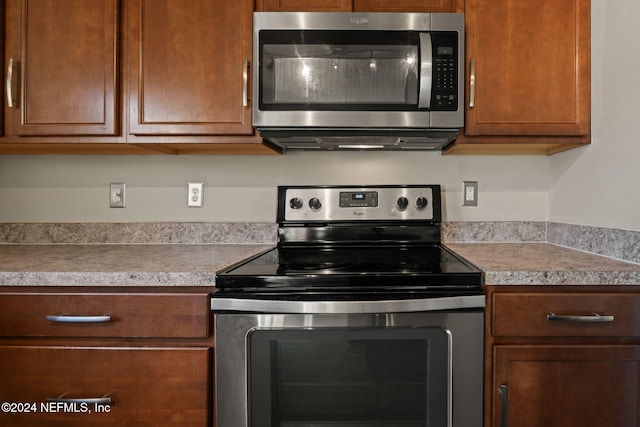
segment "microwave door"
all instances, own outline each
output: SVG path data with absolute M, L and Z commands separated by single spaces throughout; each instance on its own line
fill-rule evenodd
M 424 33 L 419 33 L 420 51 L 420 78 L 419 91 L 418 108 L 423 109 L 429 109 L 430 105 L 432 85 L 433 65 L 432 40 L 430 34 L 422 32 Z

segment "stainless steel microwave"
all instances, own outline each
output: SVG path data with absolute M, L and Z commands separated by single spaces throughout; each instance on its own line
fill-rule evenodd
M 441 149 L 456 138 L 464 122 L 464 15 L 451 13 L 403 13 L 255 12 L 254 16 L 253 87 L 253 124 L 265 140 L 281 150 L 329 150 L 352 149 L 428 150 Z

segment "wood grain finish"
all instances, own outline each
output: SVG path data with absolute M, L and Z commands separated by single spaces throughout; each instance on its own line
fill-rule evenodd
M 213 350 L 212 317 L 209 310 L 209 297 L 213 289 L 186 287 L 167 288 L 151 287 L 140 289 L 133 287 L 38 287 L 1 287 L 0 296 L 0 402 L 35 403 L 36 411 L 25 413 L 0 412 L 0 426 L 42 425 L 47 426 L 76 426 L 99 425 L 211 427 L 213 420 Z M 44 317 L 51 314 L 72 316 L 79 315 L 110 315 L 109 323 L 71 324 L 50 322 Z M 108 411 L 101 412 L 91 403 L 84 408 L 81 403 L 62 403 L 49 412 L 42 408 L 50 398 L 91 399 L 109 397 Z
M 590 0 L 574 0 L 529 2 L 525 0 L 510 0 L 498 2 L 490 0 L 464 0 L 464 10 L 460 1 L 456 3 L 455 10 L 465 12 L 466 38 L 466 98 L 465 129 L 456 142 L 444 151 L 448 154 L 552 154 L 590 143 L 591 67 Z M 474 81 L 474 105 L 470 107 L 471 93 L 471 75 Z
M 205 427 L 210 425 L 211 416 L 209 411 L 211 371 L 211 350 L 207 348 L 112 348 L 17 346 L 0 346 L 0 376 L 2 383 L 0 390 L 0 402 L 36 402 L 38 411 L 34 413 L 0 413 L 0 424 L 6 427 L 32 425 L 61 426 L 113 425 L 142 426 L 182 426 Z M 48 413 L 41 410 L 41 403 L 46 403 L 47 398 L 57 398 L 62 396 L 69 399 L 108 397 L 112 398 L 108 412 L 98 413 L 93 404 L 88 405 L 90 413 L 63 411 Z
M 466 0 L 467 32 L 467 59 L 475 62 L 475 107 L 466 109 L 465 135 L 563 135 L 576 136 L 587 135 L 589 131 L 590 62 L 589 0 L 568 0 L 564 1 L 546 0 L 535 2 L 512 0 L 497 2 L 490 0 Z
M 493 385 L 494 391 L 506 384 L 507 401 L 506 424 L 501 423 L 502 399 L 495 395 L 493 411 L 496 415 L 491 426 L 513 425 L 520 427 L 534 427 L 637 426 L 640 415 L 639 404 L 640 345 L 632 346 L 554 346 L 537 347 L 513 346 L 498 346 L 495 351 L 496 364 Z
M 13 90 L 16 107 L 5 109 L 7 132 L 21 135 L 115 135 L 118 130 L 118 108 L 117 51 L 119 28 L 117 0 L 86 1 L 82 0 L 10 0 L 8 4 L 9 39 L 6 56 L 15 62 Z
M 262 11 L 287 12 L 300 11 L 351 12 L 349 11 L 362 12 L 452 12 L 452 0 L 258 0 L 257 5 L 257 10 Z
M 494 303 L 492 315 L 493 323 L 493 335 L 499 337 L 640 337 L 640 295 L 608 293 L 574 294 L 557 292 L 559 293 L 508 294 L 493 294 Z M 613 316 L 613 322 L 584 322 L 553 320 L 547 320 L 547 315 L 552 313 L 558 315 L 583 316 Z
M 254 4 L 249 0 L 222 2 L 213 2 L 205 0 L 143 0 L 127 2 L 129 21 L 128 34 L 130 38 L 129 63 L 130 88 L 129 95 L 130 133 L 136 135 L 252 135 L 254 131 L 251 122 L 250 106 L 243 106 L 244 72 L 248 72 L 247 91 L 250 80 L 250 71 L 245 68 L 245 59 L 251 60 L 251 14 Z
M 170 338 L 203 338 L 209 336 L 209 294 L 205 292 L 198 294 L 153 294 L 123 293 L 117 294 L 67 293 L 61 291 L 53 294 L 0 293 L 0 336 L 9 337 L 23 336 L 28 337 L 147 337 Z M 47 316 L 61 316 L 110 316 L 111 320 L 106 322 L 71 323 L 61 323 L 47 320 Z
M 452 0 L 354 0 L 354 11 L 394 12 L 452 12 Z
M 342 12 L 347 12 L 352 11 L 352 0 L 258 0 L 256 10 L 261 11 L 287 12 L 304 11 L 319 11 Z
M 487 286 L 487 315 L 485 319 L 485 425 L 495 427 L 510 425 L 531 427 L 637 426 L 640 415 L 640 325 L 638 311 L 640 300 L 640 286 L 612 286 L 608 287 L 576 286 Z M 591 315 L 595 313 L 614 317 L 613 322 L 587 323 L 545 320 L 548 313 L 572 315 Z

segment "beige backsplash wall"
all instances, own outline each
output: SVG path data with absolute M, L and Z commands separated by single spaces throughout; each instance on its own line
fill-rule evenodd
M 548 158 L 529 156 L 443 156 L 438 153 L 356 152 L 330 153 L 295 153 L 282 156 L 161 156 L 0 156 L 0 222 L 71 222 L 246 221 L 271 222 L 275 220 L 276 185 L 297 184 L 441 184 L 443 188 L 443 207 L 445 220 L 512 220 L 545 221 L 548 216 Z M 126 209 L 108 208 L 109 182 L 126 182 Z M 462 207 L 462 180 L 479 180 L 479 207 Z M 186 207 L 188 181 L 205 182 L 204 208 Z

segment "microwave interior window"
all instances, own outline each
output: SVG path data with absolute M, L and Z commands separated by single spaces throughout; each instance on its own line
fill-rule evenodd
M 356 330 L 256 330 L 250 336 L 250 397 L 251 427 L 314 427 L 318 426 L 349 427 L 379 426 L 384 427 L 433 427 L 445 425 L 447 419 L 448 373 L 448 334 L 441 328 L 405 329 L 393 330 L 368 329 Z
M 384 32 L 384 41 L 371 43 L 378 36 L 377 32 L 359 32 L 363 43 L 354 42 L 354 34 L 350 34 L 348 38 L 335 32 L 323 34 L 319 31 L 294 32 L 288 40 L 283 34 L 289 33 L 280 31 L 269 41 L 268 32 L 261 46 L 261 104 L 269 109 L 292 109 L 304 106 L 339 108 L 359 107 L 377 105 L 396 106 L 418 105 L 419 59 L 418 41 L 409 33 L 399 33 L 394 36 Z M 341 38 L 348 39 L 349 43 L 340 43 Z

